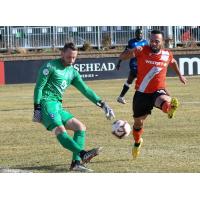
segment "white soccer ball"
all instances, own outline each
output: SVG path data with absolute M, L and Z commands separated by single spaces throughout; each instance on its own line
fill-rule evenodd
M 116 136 L 117 138 L 121 139 L 128 136 L 129 135 L 131 131 L 131 127 L 129 123 L 127 121 L 119 120 L 115 120 L 117 121 L 113 122 L 112 127 L 112 134 Z

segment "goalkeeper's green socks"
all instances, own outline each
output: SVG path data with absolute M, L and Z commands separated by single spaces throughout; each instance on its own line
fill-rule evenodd
M 85 131 L 79 131 L 81 130 L 77 131 L 74 133 L 74 135 L 73 140 L 78 144 L 81 149 L 84 149 L 85 145 L 85 133 L 86 135 Z M 80 156 L 76 153 L 73 153 L 73 157 L 72 160 L 81 160 Z
M 60 144 L 65 148 L 69 150 L 78 155 L 83 149 L 80 145 L 71 138 L 67 133 L 68 132 L 62 132 L 56 136 Z

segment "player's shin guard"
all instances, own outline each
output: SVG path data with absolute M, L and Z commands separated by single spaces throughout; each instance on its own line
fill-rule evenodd
M 79 145 L 81 149 L 84 149 L 85 145 L 85 136 L 86 132 L 84 131 L 79 131 L 81 130 L 77 131 L 74 133 L 74 135 L 73 140 Z M 75 161 L 80 160 L 82 159 L 80 157 L 79 154 L 73 153 L 73 157 L 72 160 L 77 160 Z
M 171 106 L 170 102 L 165 101 L 161 104 L 161 108 L 164 113 L 168 113 L 171 108 Z
M 133 136 L 136 144 L 139 143 L 140 143 L 141 136 L 144 131 L 143 128 L 134 128 L 133 126 Z
M 79 154 L 83 149 L 68 135 L 67 132 L 62 132 L 56 136 L 60 144 L 65 148 L 73 152 L 74 153 Z

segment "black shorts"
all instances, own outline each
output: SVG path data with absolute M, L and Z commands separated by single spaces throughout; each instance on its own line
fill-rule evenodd
M 140 117 L 149 114 L 151 114 L 151 110 L 152 110 L 155 104 L 156 98 L 161 95 L 167 95 L 166 90 L 165 92 L 164 88 L 153 93 L 144 93 L 137 91 L 135 93 L 133 99 L 132 110 L 133 108 L 133 117 Z

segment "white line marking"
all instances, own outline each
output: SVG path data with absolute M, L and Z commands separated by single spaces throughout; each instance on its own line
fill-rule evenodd
M 0 173 L 32 173 L 32 172 L 28 170 L 16 169 L 2 168 L 0 168 Z

